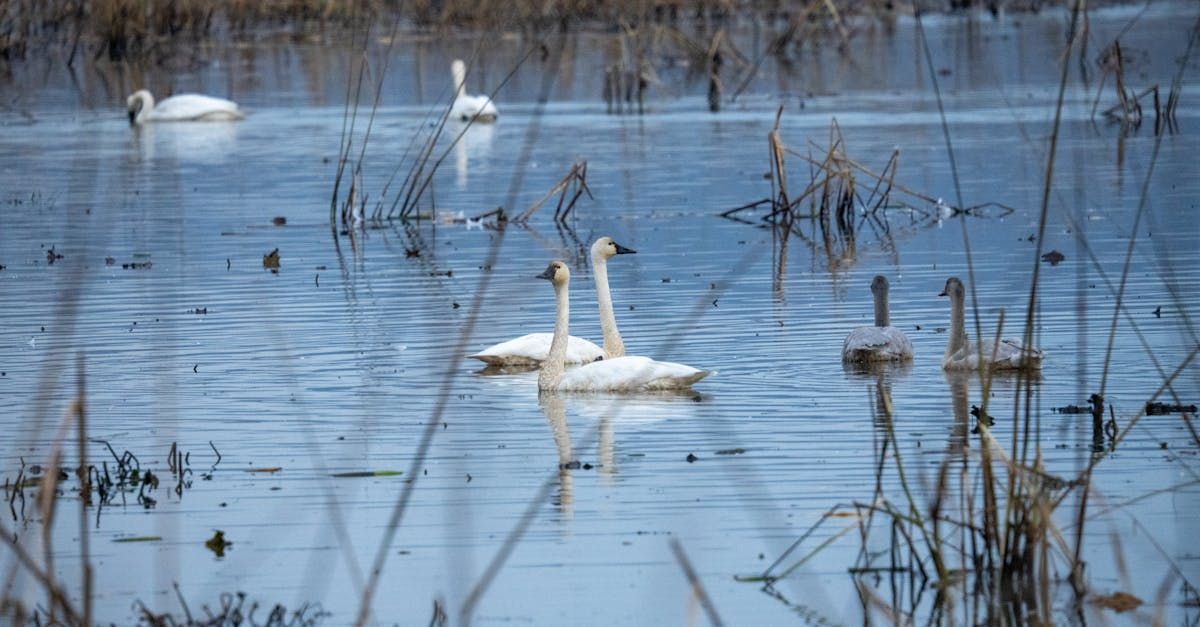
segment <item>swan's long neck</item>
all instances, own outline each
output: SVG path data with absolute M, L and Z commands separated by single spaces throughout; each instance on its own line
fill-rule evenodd
M 951 294 L 951 323 L 948 342 L 946 352 L 946 356 L 950 356 L 968 345 L 968 339 L 965 326 L 965 311 L 963 299 L 960 295 Z
M 452 76 L 455 92 L 455 99 L 459 98 L 463 96 L 465 92 L 465 66 L 460 60 L 452 64 Z
M 156 103 L 152 94 L 145 90 L 140 90 L 136 95 L 141 105 L 136 115 L 135 121 L 139 123 L 143 122 L 150 115 L 154 108 Z
M 556 319 L 549 353 L 546 360 L 542 363 L 538 378 L 539 389 L 546 390 L 555 389 L 564 372 L 569 329 L 569 291 L 567 283 L 555 284 L 556 306 Z
M 888 293 L 886 289 L 876 291 L 873 295 L 874 297 L 874 313 L 875 321 L 874 323 L 876 327 L 885 327 L 890 326 L 889 313 Z
M 625 348 L 617 326 L 610 291 L 607 272 L 607 260 L 602 256 L 593 254 L 592 258 L 595 284 L 596 288 L 600 319 L 603 337 L 604 351 L 607 358 L 620 357 L 625 355 Z

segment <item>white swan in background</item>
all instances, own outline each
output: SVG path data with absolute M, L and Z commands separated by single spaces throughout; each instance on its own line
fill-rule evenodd
M 141 89 L 127 97 L 128 114 L 131 125 L 152 122 L 183 121 L 228 121 L 245 119 L 236 102 L 225 99 L 196 94 L 182 94 L 171 96 L 156 104 L 149 90 Z
M 452 118 L 464 121 L 469 121 L 473 119 L 478 122 L 495 122 L 498 117 L 498 110 L 490 98 L 485 95 L 469 95 L 465 91 L 466 66 L 462 60 L 455 59 L 451 66 L 455 95 L 450 114 Z
M 565 363 L 585 363 L 624 355 L 624 345 L 618 329 L 612 304 L 607 272 L 607 259 L 620 254 L 632 254 L 636 252 L 617 243 L 610 237 L 605 236 L 597 239 L 591 247 L 591 259 L 600 313 L 600 320 L 604 341 L 603 349 L 588 340 L 568 335 L 565 357 Z M 533 333 L 491 346 L 478 353 L 469 356 L 493 366 L 518 366 L 537 365 L 546 359 L 550 351 L 553 333 Z
M 568 371 L 565 369 L 569 319 L 569 285 L 570 273 L 565 263 L 555 260 L 537 277 L 553 281 L 556 298 L 556 321 L 550 351 L 539 372 L 538 383 L 540 391 L 627 391 L 683 389 L 713 373 L 677 363 L 662 362 L 639 356 L 624 356 L 588 363 Z
M 1035 370 L 1040 368 L 1044 352 L 1035 348 L 1026 348 L 1020 342 L 1010 339 L 1001 339 L 998 344 L 989 339 L 984 339 L 979 346 L 972 346 L 967 335 L 965 325 L 965 291 L 962 282 L 956 277 L 951 277 L 947 281 L 943 290 L 938 296 L 949 296 L 951 305 L 951 324 L 947 348 L 942 361 L 943 369 L 950 370 L 978 369 L 981 361 L 990 369 L 1024 369 Z
M 876 275 L 871 283 L 874 305 L 874 326 L 864 326 L 853 329 L 844 341 L 842 355 L 844 362 L 907 361 L 913 358 L 913 348 L 910 341 L 902 330 L 890 325 L 889 318 L 888 293 L 889 287 L 887 279 L 881 275 Z

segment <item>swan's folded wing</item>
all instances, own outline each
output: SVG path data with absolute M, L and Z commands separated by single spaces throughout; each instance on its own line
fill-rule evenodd
M 911 342 L 900 329 L 891 326 L 885 327 L 867 326 L 853 329 L 844 341 L 842 354 L 845 361 L 871 361 L 905 359 L 911 358 L 913 353 Z
M 225 99 L 197 94 L 180 94 L 166 99 L 156 104 L 152 112 L 152 118 L 159 120 L 178 120 L 221 119 L 239 119 L 244 117 L 235 102 Z
M 1006 338 L 1001 340 L 995 347 L 995 356 L 992 362 L 994 366 L 1004 368 L 1019 368 L 1024 367 L 1023 356 L 1027 357 L 1029 368 L 1040 368 L 1043 352 L 1035 348 L 1026 348 L 1018 341 Z M 992 341 L 984 341 L 983 346 L 983 355 L 987 358 L 991 358 L 993 346 Z
M 685 388 L 713 373 L 677 363 L 656 361 L 642 356 L 625 356 L 587 364 L 565 372 L 558 386 L 559 390 L 586 391 L 624 391 L 678 389 Z
M 468 356 L 492 365 L 530 365 L 539 363 L 547 358 L 553 335 L 549 333 L 532 333 L 491 346 L 475 354 Z M 568 336 L 566 363 L 586 363 L 604 358 L 603 349 L 591 342 L 574 336 Z

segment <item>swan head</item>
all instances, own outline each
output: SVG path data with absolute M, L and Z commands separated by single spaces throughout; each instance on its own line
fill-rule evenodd
M 144 89 L 139 89 L 127 97 L 127 107 L 129 119 L 131 125 L 136 124 L 142 112 L 153 108 L 154 99 L 148 90 Z
M 873 279 L 870 287 L 873 294 L 876 295 L 886 295 L 889 288 L 888 280 L 882 275 L 876 275 Z
M 950 277 L 946 282 L 943 291 L 938 295 L 944 297 L 949 296 L 952 301 L 963 301 L 965 292 L 963 284 L 959 278 L 955 277 Z
M 593 259 L 607 259 L 620 254 L 635 254 L 635 250 L 625 247 L 617 243 L 610 237 L 605 236 L 596 240 L 591 247 L 591 255 Z
M 536 278 L 550 280 L 556 287 L 567 283 L 570 277 L 570 273 L 565 263 L 558 260 L 551 262 L 543 273 L 539 274 Z

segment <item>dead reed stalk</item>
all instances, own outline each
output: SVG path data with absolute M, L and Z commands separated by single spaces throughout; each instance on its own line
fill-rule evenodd
M 564 223 L 573 210 L 579 198 L 586 193 L 590 200 L 594 198 L 587 184 L 587 161 L 578 161 L 573 164 L 567 174 L 546 193 L 517 216 L 510 220 L 516 224 L 526 224 L 529 219 L 544 203 L 556 194 L 559 196 L 553 218 L 556 223 Z

